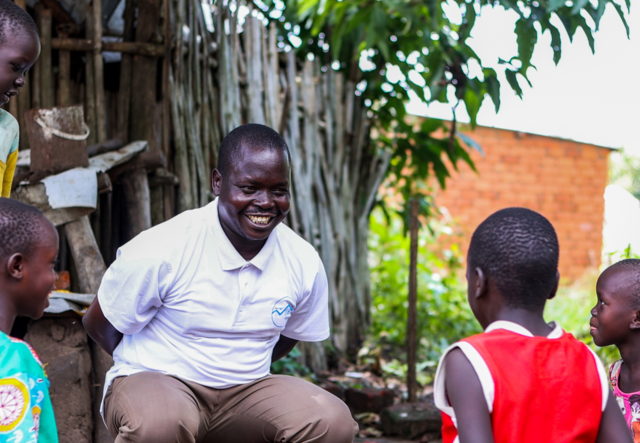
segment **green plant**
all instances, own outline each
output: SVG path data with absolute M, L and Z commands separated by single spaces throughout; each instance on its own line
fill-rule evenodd
M 309 378 L 313 379 L 314 377 L 310 369 L 300 361 L 302 357 L 302 353 L 295 347 L 288 355 L 277 361 L 271 364 L 271 373 L 276 374 L 290 375 L 302 378 Z
M 462 256 L 455 241 L 452 228 L 430 217 L 428 229 L 422 229 L 419 238 L 418 261 L 418 334 L 419 341 L 418 358 L 422 384 L 429 382 L 442 351 L 457 340 L 481 331 L 468 305 L 462 272 Z M 383 350 L 382 371 L 402 378 L 406 372 L 405 356 L 408 280 L 409 239 L 403 235 L 403 224 L 401 218 L 394 214 L 386 217 L 381 208 L 376 208 L 370 219 L 369 260 L 371 271 L 372 295 L 372 324 L 367 345 L 370 350 L 380 346 Z

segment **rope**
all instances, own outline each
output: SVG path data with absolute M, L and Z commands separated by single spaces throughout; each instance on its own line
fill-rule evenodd
M 44 131 L 52 134 L 64 139 L 77 141 L 81 141 L 85 140 L 89 137 L 90 131 L 89 127 L 87 126 L 85 122 L 82 123 L 83 127 L 84 134 L 70 134 L 48 126 L 39 116 L 35 118 L 35 122 L 42 127 Z

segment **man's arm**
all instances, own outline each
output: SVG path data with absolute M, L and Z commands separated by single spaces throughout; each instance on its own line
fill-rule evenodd
M 291 352 L 298 342 L 299 341 L 280 335 L 280 337 L 274 348 L 272 352 L 272 359 L 271 363 L 273 363 L 288 355 Z
M 115 349 L 124 335 L 114 327 L 104 315 L 99 303 L 98 297 L 96 297 L 85 314 L 82 321 L 88 335 L 105 351 L 112 356 Z
M 445 386 L 448 399 L 455 412 L 458 434 L 460 443 L 494 443 L 490 416 L 480 381 L 471 363 L 460 349 L 454 349 L 445 357 Z
M 624 418 L 616 402 L 614 394 L 610 392 L 608 398 L 607 404 L 601 418 L 600 426 L 596 443 L 607 443 L 611 442 L 622 443 L 632 443 L 631 435 Z

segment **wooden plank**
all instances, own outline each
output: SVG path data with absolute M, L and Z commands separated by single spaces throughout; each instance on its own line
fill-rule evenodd
M 407 380 L 408 400 L 411 404 L 417 401 L 417 381 L 416 377 L 417 347 L 417 266 L 418 235 L 419 223 L 418 219 L 419 207 L 419 201 L 416 197 L 410 200 L 410 256 L 409 279 L 407 331 Z
M 115 151 L 108 152 L 89 158 L 89 168 L 97 171 L 98 172 L 106 172 L 117 166 L 125 163 L 132 159 L 133 157 L 142 152 L 147 148 L 147 141 L 136 141 L 125 146 Z

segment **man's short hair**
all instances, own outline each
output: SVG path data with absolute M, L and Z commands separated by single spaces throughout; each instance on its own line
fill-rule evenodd
M 16 253 L 21 253 L 28 255 L 31 251 L 33 247 L 43 236 L 43 231 L 42 227 L 44 216 L 41 211 L 34 207 L 13 199 L 5 198 L 0 198 L 0 259 Z
M 634 307 L 640 308 L 640 259 L 626 259 L 615 263 L 607 269 L 618 269 L 623 270 L 632 274 L 635 278 L 635 280 L 631 289 L 633 293 L 629 294 Z
M 38 30 L 34 21 L 27 12 L 10 0 L 0 0 L 0 45 L 10 41 L 11 37 L 17 35 L 18 32 L 22 30 L 32 32 L 38 35 Z
M 512 207 L 497 211 L 480 224 L 472 236 L 468 254 L 468 264 L 471 269 L 481 268 L 493 281 L 509 306 L 531 310 L 542 307 L 555 287 L 559 256 L 559 246 L 556 233 L 550 222 L 541 214 L 525 208 Z
M 231 131 L 223 140 L 219 149 L 217 168 L 223 177 L 229 171 L 232 164 L 238 160 L 239 150 L 241 146 L 266 148 L 274 150 L 279 149 L 285 152 L 289 160 L 289 151 L 285 141 L 276 131 L 269 127 L 261 124 L 248 124 L 238 127 Z

